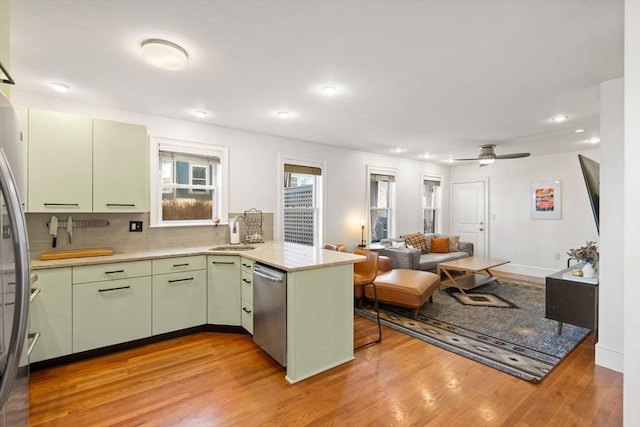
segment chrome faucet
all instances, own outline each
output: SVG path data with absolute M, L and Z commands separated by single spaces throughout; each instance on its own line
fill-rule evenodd
M 233 219 L 233 227 L 232 231 L 233 233 L 237 233 L 238 232 L 237 227 L 237 222 L 238 218 L 239 218 L 243 219 L 243 223 L 245 221 L 244 216 L 238 215 Z
M 232 219 L 233 225 L 231 226 L 230 233 L 230 243 L 233 244 L 239 244 L 241 243 L 239 235 L 239 232 L 237 224 L 238 219 L 242 218 L 244 222 L 245 220 L 244 216 L 237 215 L 233 220 Z M 246 226 L 246 221 L 245 224 Z

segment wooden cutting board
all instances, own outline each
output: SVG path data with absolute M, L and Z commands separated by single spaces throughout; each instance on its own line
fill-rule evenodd
M 60 250 L 58 250 L 45 252 L 41 255 L 40 259 L 44 261 L 47 260 L 53 260 L 75 258 L 83 257 L 104 256 L 114 255 L 114 250 L 111 248 L 93 248 L 91 249 Z

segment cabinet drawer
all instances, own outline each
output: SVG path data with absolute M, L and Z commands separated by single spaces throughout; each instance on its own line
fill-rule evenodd
M 174 273 L 187 271 L 202 270 L 206 269 L 206 256 L 189 256 L 187 257 L 179 257 L 163 259 L 157 259 L 152 261 L 152 270 L 154 275 L 161 274 Z
M 116 280 L 108 282 L 89 283 L 73 286 L 73 353 L 79 352 L 134 340 L 151 336 L 151 277 L 141 277 L 129 279 Z
M 166 274 L 153 276 L 153 308 L 152 331 L 153 335 L 184 329 L 195 326 L 207 324 L 207 301 L 206 270 L 200 270 L 187 272 Z
M 110 281 L 151 275 L 151 261 L 134 261 L 132 262 L 114 263 L 83 266 L 73 267 L 73 284 L 103 281 Z
M 245 300 L 242 300 L 242 327 L 250 333 L 253 334 L 253 305 Z
M 242 290 L 242 299 L 250 303 L 253 303 L 253 293 L 252 278 L 253 278 L 252 274 L 248 273 L 243 269 L 242 272 L 241 284 Z
M 252 272 L 253 266 L 255 262 L 246 258 L 242 258 L 241 263 L 243 272 L 246 272 L 252 275 Z
M 221 255 L 208 255 L 208 263 L 214 266 L 234 268 L 235 267 L 240 268 L 240 257 L 228 255 L 229 256 Z

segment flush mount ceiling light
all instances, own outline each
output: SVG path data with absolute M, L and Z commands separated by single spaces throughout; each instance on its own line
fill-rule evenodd
M 290 117 L 290 113 L 285 111 L 281 111 L 277 113 L 277 116 L 282 119 L 288 119 Z
M 600 139 L 596 137 L 594 137 L 584 141 L 587 142 L 585 143 L 596 144 L 600 142 Z
M 328 86 L 323 86 L 321 89 L 323 95 L 329 96 L 333 95 L 337 92 L 337 88 L 334 86 L 326 85 Z
M 208 112 L 207 112 L 203 110 L 196 110 L 192 112 L 196 117 L 200 118 L 204 118 L 204 117 L 208 116 Z
M 51 82 L 50 84 L 51 88 L 59 92 L 65 92 L 69 90 L 70 88 L 70 86 L 66 84 L 58 82 Z
M 406 149 L 399 147 L 392 150 L 395 153 L 402 153 L 406 151 Z
M 577 129 L 573 132 L 577 133 L 581 133 L 585 131 L 584 129 Z
M 185 68 L 188 57 L 186 50 L 174 43 L 165 40 L 157 39 L 149 39 L 142 42 L 141 47 L 143 56 L 146 62 L 155 67 L 166 70 L 175 71 L 181 70 Z
M 569 116 L 563 115 L 557 115 L 549 120 L 556 123 L 563 122 L 569 119 Z

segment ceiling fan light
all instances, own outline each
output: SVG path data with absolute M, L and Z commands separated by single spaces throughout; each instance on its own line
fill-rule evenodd
M 169 41 L 158 39 L 149 39 L 142 42 L 141 47 L 143 56 L 146 62 L 155 67 L 166 70 L 173 71 L 178 71 L 184 69 L 186 66 L 188 55 L 185 49 L 178 45 Z
M 491 164 L 495 162 L 495 158 L 488 157 L 486 158 L 481 158 L 479 159 L 479 163 L 483 165 L 487 165 Z

